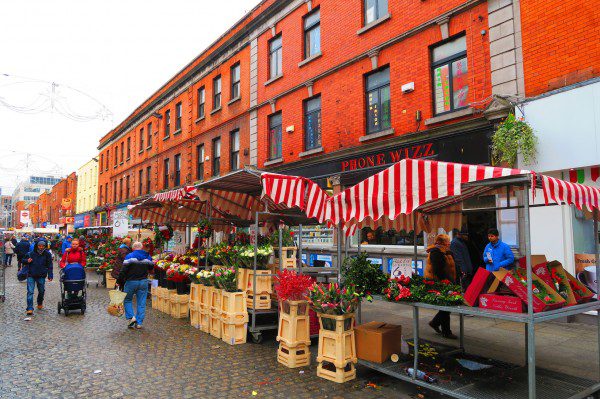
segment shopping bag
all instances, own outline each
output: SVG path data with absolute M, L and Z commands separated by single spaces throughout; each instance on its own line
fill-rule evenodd
M 123 303 L 127 294 L 118 290 L 109 290 L 110 303 L 107 308 L 108 313 L 113 316 L 118 317 L 122 316 L 124 314 L 124 310 Z

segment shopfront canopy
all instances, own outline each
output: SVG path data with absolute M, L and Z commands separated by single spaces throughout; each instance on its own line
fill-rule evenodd
M 417 210 L 421 214 L 416 224 L 425 230 L 428 222 L 430 227 L 459 228 L 461 223 L 458 216 L 452 218 L 452 212 L 438 213 L 441 208 L 456 207 L 466 199 L 488 193 L 496 193 L 495 181 L 500 185 L 509 185 L 511 178 L 531 179 L 531 188 L 534 193 L 540 188 L 547 204 L 552 203 L 573 205 L 581 209 L 599 209 L 600 189 L 537 174 L 531 171 L 478 165 L 472 165 L 414 159 L 405 159 L 331 197 L 308 178 L 263 173 L 263 195 L 278 203 L 291 204 L 305 211 L 308 216 L 320 215 L 319 221 L 334 224 L 342 223 L 349 234 L 362 226 L 376 227 L 383 226 L 396 228 L 413 225 L 406 216 Z M 457 207 L 456 216 L 461 214 Z

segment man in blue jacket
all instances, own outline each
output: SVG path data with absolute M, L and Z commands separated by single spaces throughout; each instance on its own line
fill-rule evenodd
M 45 280 L 52 281 L 53 279 L 53 271 L 52 256 L 47 248 L 47 242 L 42 239 L 38 240 L 34 251 L 30 252 L 27 259 L 24 260 L 24 263 L 28 264 L 29 270 L 27 278 L 27 315 L 33 315 L 33 302 L 34 290 L 37 284 L 38 295 L 37 296 L 37 309 L 39 310 L 43 309 L 43 304 L 45 288 Z
M 61 248 L 61 256 L 64 255 L 64 254 L 66 250 L 67 249 L 71 247 L 72 238 L 73 237 L 69 235 L 63 240 Z
M 510 247 L 499 239 L 499 233 L 497 229 L 493 228 L 488 230 L 488 236 L 489 244 L 485 247 L 483 257 L 487 270 L 492 272 L 497 271 L 501 268 L 508 269 L 512 268 L 515 259 Z

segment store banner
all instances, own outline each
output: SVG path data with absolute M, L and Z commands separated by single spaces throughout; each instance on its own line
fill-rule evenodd
M 92 227 L 92 215 L 88 214 L 86 215 L 84 215 L 84 227 Z
M 75 229 L 79 229 L 84 227 L 84 215 L 80 214 L 82 215 L 75 215 L 74 220 L 74 227 Z
M 28 225 L 31 223 L 30 216 L 30 212 L 26 210 L 21 210 L 20 213 L 20 223 L 22 223 L 24 225 Z

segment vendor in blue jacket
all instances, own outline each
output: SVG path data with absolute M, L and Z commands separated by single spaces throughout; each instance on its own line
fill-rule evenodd
M 39 310 L 43 309 L 43 304 L 45 289 L 45 280 L 52 281 L 53 279 L 53 269 L 52 256 L 48 250 L 46 240 L 40 239 L 36 244 L 34 251 L 30 252 L 24 262 L 24 263 L 28 264 L 27 287 L 27 315 L 33 315 L 33 304 L 34 290 L 36 286 L 38 291 L 37 300 L 37 309 Z
M 515 259 L 510 247 L 499 239 L 499 231 L 495 228 L 488 229 L 488 236 L 489 244 L 485 247 L 483 257 L 487 270 L 491 272 L 497 271 L 501 268 L 508 269 L 512 268 Z

